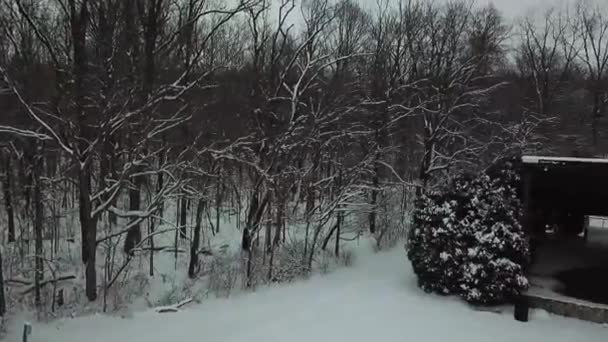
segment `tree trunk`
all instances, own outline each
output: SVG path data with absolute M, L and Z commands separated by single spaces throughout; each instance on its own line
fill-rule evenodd
M 180 227 L 179 231 L 179 235 L 182 239 L 186 239 L 187 237 L 187 227 L 186 229 L 187 221 L 187 209 L 188 201 L 184 193 L 181 197 L 180 199 L 181 203 L 180 206 L 179 227 Z
M 251 288 L 253 284 L 252 280 L 253 262 L 254 255 L 253 250 L 253 248 L 250 248 L 250 249 L 246 251 L 247 255 L 247 259 L 246 278 L 246 288 Z
M 341 211 L 341 207 L 342 206 L 338 205 L 337 210 L 337 217 L 336 230 L 335 251 L 335 257 L 339 257 L 340 242 L 341 224 L 342 226 L 343 216 L 343 212 Z M 342 187 L 342 168 L 340 168 L 338 178 L 338 187 Z
M 280 244 L 281 238 L 282 221 L 283 213 L 283 207 L 282 203 L 278 202 L 277 201 L 276 212 L 275 229 L 275 233 L 273 243 L 273 249 Z M 279 198 L 279 196 L 276 197 Z
M 84 168 L 79 169 L 79 214 L 82 238 L 82 259 L 86 267 L 85 274 L 85 290 L 87 297 L 90 301 L 94 301 L 97 297 L 96 266 L 96 220 L 91 217 L 92 207 L 89 195 L 91 188 L 91 184 L 89 167 L 85 166 Z
M 222 176 L 221 174 L 222 170 L 220 167 L 220 170 L 218 174 L 218 180 L 216 186 L 216 222 L 215 229 L 218 234 L 220 231 L 220 218 L 222 202 Z
M 105 179 L 106 177 L 111 176 L 116 180 L 116 176 L 112 174 L 115 166 L 114 148 L 111 141 L 104 141 L 104 155 L 101 159 L 100 164 L 100 179 L 103 183 L 103 187 L 107 186 Z M 111 226 L 117 226 L 117 216 L 112 212 L 108 210 L 108 219 Z M 112 205 L 115 206 L 117 200 L 116 197 L 112 200 Z M 103 201 L 107 200 L 107 196 L 105 196 Z M 110 140 L 112 138 L 108 137 L 106 139 Z
M 244 230 L 243 230 L 242 247 L 247 253 L 248 258 L 247 260 L 246 287 L 249 288 L 253 285 L 251 281 L 253 266 L 254 249 L 251 242 L 256 231 L 260 223 L 263 214 L 269 201 L 269 192 L 266 193 L 262 201 L 258 205 L 258 197 L 257 192 L 253 195 L 249 211 L 247 224 Z
M 267 275 L 267 279 L 268 281 L 272 281 L 273 273 L 274 255 L 274 248 L 271 248 L 270 254 L 268 271 Z
M 89 254 L 87 260 L 85 272 L 85 290 L 87 298 L 91 301 L 95 301 L 97 298 L 97 287 L 96 260 L 96 247 L 87 249 Z M 89 230 L 89 238 L 90 244 L 95 245 L 96 233 L 96 228 L 94 222 L 91 222 L 91 226 Z
M 7 216 L 8 230 L 8 242 L 15 242 L 15 232 L 14 215 L 11 190 L 12 184 L 12 179 L 11 160 L 10 156 L 7 152 L 4 157 L 4 169 L 3 188 L 5 203 L 5 208 Z
M 174 259 L 175 263 L 174 265 L 175 269 L 177 269 L 178 257 L 178 251 L 179 241 L 180 229 L 176 229 L 175 231 L 174 238 L 174 249 L 175 247 L 174 255 Z M 181 200 L 178 199 L 178 206 L 176 212 L 176 219 L 179 228 L 179 226 L 180 216 L 179 218 L 180 210 L 180 204 Z
M 6 313 L 6 299 L 4 289 L 4 284 L 3 265 L 2 252 L 2 248 L 0 248 L 0 317 L 4 317 Z
M 331 237 L 338 228 L 339 224 L 339 222 L 337 219 L 336 223 L 329 232 L 323 242 L 321 248 L 322 250 L 326 250 L 327 247 L 331 238 Z
M 126 236 L 124 246 L 124 252 L 130 255 L 133 255 L 133 248 L 140 243 L 142 238 L 140 225 L 138 224 L 130 228 Z M 133 185 L 132 183 L 132 188 L 129 189 L 129 210 L 134 211 L 140 210 L 141 198 L 141 185 L 142 183 L 140 177 L 136 177 Z M 134 220 L 138 220 L 135 217 Z
M 306 225 L 305 232 L 305 241 L 303 255 L 303 263 L 305 259 L 306 259 L 308 251 L 309 240 L 310 224 L 310 220 L 306 220 L 308 221 Z
M 270 257 L 268 275 L 268 281 L 272 280 L 272 275 L 274 260 L 275 251 L 280 242 L 282 225 L 283 207 L 278 193 L 276 197 L 277 199 L 276 209 L 275 228 L 275 233 L 272 244 L 270 250 Z
M 154 248 L 155 240 L 153 235 L 155 228 L 155 219 L 151 217 L 150 224 L 150 234 L 149 243 L 151 248 L 150 252 L 149 271 L 150 276 L 154 276 Z M 164 176 L 162 172 L 158 174 L 157 185 L 157 193 L 160 193 L 164 186 Z M 159 221 L 161 225 L 163 222 L 162 220 L 164 216 L 164 201 L 161 200 L 159 204 L 159 213 L 160 219 Z M 165 140 L 163 136 L 163 145 Z M 163 160 L 159 158 L 159 165 L 161 160 Z
M 86 152 L 90 146 L 91 137 L 86 105 L 87 97 L 87 69 L 88 64 L 86 44 L 87 28 L 89 21 L 88 2 L 81 2 L 79 10 L 71 5 L 70 22 L 73 58 L 73 73 L 74 77 L 73 90 L 75 95 L 76 119 L 79 139 L 78 148 L 84 154 L 79 156 L 80 160 L 75 164 L 78 169 L 79 203 L 79 216 L 81 228 L 82 248 L 82 261 L 86 265 L 85 276 L 85 290 L 88 300 L 93 301 L 97 298 L 96 277 L 96 218 L 91 217 L 92 209 L 91 196 L 91 180 L 92 174 L 90 162 L 87 158 Z
M 264 247 L 265 247 L 265 255 L 267 254 L 266 253 L 270 253 L 272 246 L 272 222 L 270 218 L 271 213 L 270 215 L 271 210 L 269 206 L 268 213 L 269 218 L 266 224 L 265 241 Z
M 154 224 L 155 226 L 155 222 L 154 218 L 150 218 L 148 223 L 149 227 L 148 231 L 149 239 L 150 254 L 149 259 L 149 276 L 154 276 L 154 251 L 155 247 L 154 238 L 153 234 L 155 229 Z
M 338 257 L 339 257 L 340 249 L 340 240 L 341 228 L 342 218 L 342 214 L 343 213 L 339 212 L 336 226 L 337 226 L 336 230 L 335 249 L 335 256 Z
M 259 206 L 259 201 L 257 191 L 252 196 L 251 201 L 249 207 L 249 211 L 247 215 L 247 221 L 244 229 L 243 230 L 242 241 L 241 245 L 242 249 L 247 251 L 250 249 L 252 236 L 251 235 L 252 225 Z
M 35 245 L 35 274 L 34 278 L 35 286 L 35 304 L 39 311 L 41 308 L 41 301 L 40 286 L 43 276 L 43 238 L 42 234 L 43 226 L 43 208 L 41 192 L 41 181 L 40 174 L 42 170 L 41 166 L 42 154 L 38 152 L 34 160 L 33 170 L 34 182 L 34 223 Z
M 192 280 L 196 275 L 196 271 L 198 267 L 198 256 L 200 241 L 202 216 L 205 209 L 205 203 L 204 199 L 199 199 L 197 206 L 196 215 L 195 227 L 193 240 L 191 245 L 190 256 L 190 260 L 188 274 Z
M 307 193 L 306 198 L 306 212 L 307 218 L 311 216 L 315 206 L 315 195 L 314 190 L 312 185 L 308 185 L 306 193 Z
M 308 263 L 308 269 L 311 270 L 312 268 L 312 264 L 314 256 L 317 241 L 319 236 L 322 229 L 322 225 L 318 225 L 315 230 L 312 241 L 310 247 Z
M 369 229 L 371 234 L 375 234 L 376 232 L 377 203 L 379 190 L 378 191 L 379 185 L 379 168 L 378 164 L 379 158 L 379 154 L 377 154 L 375 159 L 374 168 L 374 172 L 372 178 L 372 184 L 373 188 L 371 191 L 371 199 L 370 201 L 371 211 L 369 214 Z
M 83 264 L 87 263 L 89 255 L 89 242 L 88 235 L 90 218 L 89 214 L 91 211 L 91 204 L 89 200 L 90 176 L 88 170 L 79 170 L 79 214 L 82 244 L 81 245 L 81 256 Z
M 408 190 L 406 185 L 403 186 L 402 195 L 402 199 L 401 210 L 404 215 L 407 211 L 408 207 Z
M 429 170 L 433 156 L 434 143 L 428 138 L 425 138 L 424 149 L 424 155 L 421 162 L 420 166 L 419 175 L 420 186 L 417 187 L 416 192 L 416 197 L 420 197 L 425 189 L 430 177 Z
M 33 188 L 32 176 L 28 169 L 28 165 L 32 165 L 32 160 L 30 148 L 26 146 L 20 159 L 19 167 L 20 171 L 19 176 L 20 177 L 19 184 L 24 201 L 22 209 L 20 212 L 21 222 L 30 222 L 31 212 L 31 191 Z M 20 237 L 20 241 L 28 242 L 31 238 L 29 231 L 29 224 L 21 224 L 19 233 Z M 23 244 L 20 248 L 22 258 L 21 259 L 23 262 L 24 252 Z M 26 246 L 29 253 L 29 245 L 27 242 L 25 246 Z

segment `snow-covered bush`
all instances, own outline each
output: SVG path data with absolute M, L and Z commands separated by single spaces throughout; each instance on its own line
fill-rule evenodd
M 304 242 L 300 240 L 289 240 L 280 247 L 275 252 L 273 263 L 273 268 L 270 281 L 274 283 L 284 283 L 307 277 L 309 272 L 306 262 L 302 258 L 305 249 Z M 268 275 L 268 266 L 264 270 L 264 275 Z
M 506 162 L 500 167 L 491 169 L 475 177 L 468 175 L 460 176 L 444 189 L 421 196 L 417 201 L 413 217 L 413 227 L 408 239 L 408 256 L 418 277 L 419 285 L 426 291 L 444 294 L 457 294 L 470 303 L 479 304 L 495 304 L 508 301 L 528 286 L 523 270 L 529 258 L 528 241 L 519 220 L 521 207 L 517 194 L 518 173 L 513 169 L 514 164 Z
M 208 285 L 209 291 L 219 297 L 229 297 L 234 289 L 237 287 L 240 276 L 244 266 L 239 263 L 241 262 L 239 254 L 230 253 L 223 250 L 216 255 L 215 255 L 208 266 Z

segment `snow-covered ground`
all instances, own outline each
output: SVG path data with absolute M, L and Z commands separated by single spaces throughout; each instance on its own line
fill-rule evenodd
M 135 341 L 154 342 L 183 341 L 266 341 L 296 342 L 301 341 L 426 341 L 464 341 L 469 342 L 484 341 L 550 341 L 554 342 L 567 341 L 604 342 L 608 336 L 608 327 L 600 325 L 554 316 L 538 311 L 532 313 L 530 323 L 521 323 L 514 320 L 510 311 L 498 313 L 475 310 L 456 299 L 426 294 L 420 291 L 402 248 L 397 248 L 392 251 L 357 257 L 353 267 L 339 270 L 330 274 L 291 284 L 258 289 L 255 293 L 245 293 L 226 299 L 214 299 L 184 307 L 180 312 L 159 314 L 152 309 L 126 318 L 95 316 L 58 321 L 48 325 L 34 325 L 31 342 L 109 342 Z M 20 326 L 16 323 L 7 335 L 7 341 L 16 341 L 21 339 Z
M 580 239 L 561 239 L 547 240 L 539 249 L 537 259 L 532 266 L 531 273 L 536 276 L 551 277 L 562 271 L 573 269 L 608 265 L 608 223 L 603 223 L 597 219 L 592 221 L 588 231 L 588 236 L 586 240 Z
M 560 279 L 560 273 L 581 269 L 592 268 L 604 268 L 608 263 L 608 223 L 605 218 L 591 217 L 586 240 L 573 238 L 548 240 L 538 248 L 536 261 L 531 268 L 529 278 L 531 285 L 528 294 L 543 298 L 556 300 L 568 303 L 574 303 L 590 307 L 607 309 L 608 305 L 592 302 L 577 298 L 566 296 L 564 291 L 566 286 Z M 597 274 L 595 281 L 601 284 L 602 280 L 602 274 Z M 589 281 L 585 278 L 580 278 L 580 282 Z

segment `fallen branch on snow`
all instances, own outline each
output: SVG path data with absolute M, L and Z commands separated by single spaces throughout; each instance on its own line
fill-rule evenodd
M 62 281 L 75 279 L 77 277 L 74 275 L 65 275 L 54 279 L 50 279 L 42 281 L 39 285 L 41 289 L 43 287 L 46 285 L 56 283 Z M 35 285 L 31 285 L 25 290 L 21 293 L 21 295 L 25 295 L 35 290 L 36 286 Z
M 194 299 L 193 298 L 189 298 L 187 299 L 182 301 L 174 305 L 170 306 L 157 307 L 155 310 L 158 313 L 172 313 L 179 312 L 179 309 L 184 306 L 194 301 Z
M 160 252 L 179 253 L 186 253 L 186 251 L 182 249 L 177 248 L 179 249 L 176 250 L 175 246 L 155 246 L 154 248 L 148 247 L 142 247 L 141 250 L 144 251 L 149 251 Z

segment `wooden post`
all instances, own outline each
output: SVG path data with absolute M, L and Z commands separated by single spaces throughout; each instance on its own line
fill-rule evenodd
M 535 220 L 534 213 L 532 213 L 531 196 L 531 187 L 532 179 L 531 175 L 530 170 L 526 170 L 525 164 L 522 171 L 522 214 L 521 221 L 524 231 L 530 238 L 530 250 L 531 264 L 535 257 L 536 250 L 538 242 L 537 232 L 534 230 L 538 227 L 534 227 Z M 525 267 L 527 268 L 527 264 Z
M 523 295 L 520 294 L 515 298 L 514 315 L 515 320 L 522 322 L 527 322 L 529 318 L 529 302 L 527 298 Z
M 28 337 L 31 333 L 32 331 L 32 327 L 30 323 L 26 322 L 27 323 L 24 323 L 23 335 L 22 342 L 26 342 L 28 341 Z

